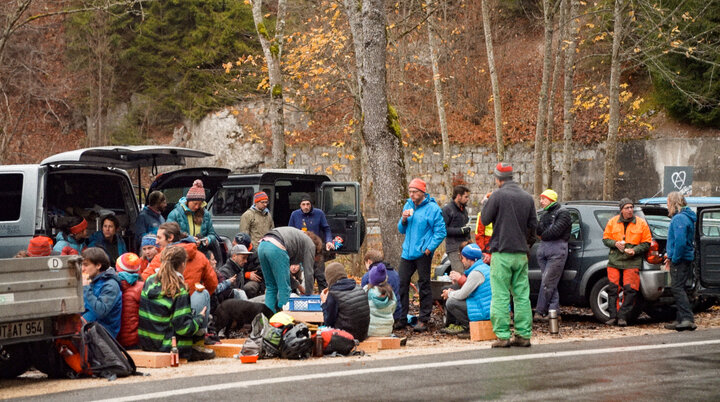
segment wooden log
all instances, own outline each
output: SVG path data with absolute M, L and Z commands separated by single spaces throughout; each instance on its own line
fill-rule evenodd
M 171 358 L 170 353 L 156 352 L 137 350 L 128 350 L 127 352 L 132 358 L 137 367 L 146 368 L 159 368 L 170 367 L 171 363 Z
M 213 345 L 205 345 L 205 347 L 214 350 L 216 357 L 227 358 L 231 358 L 235 355 L 239 354 L 241 352 L 243 345 L 239 344 L 217 344 Z
M 246 338 L 232 338 L 230 339 L 223 339 L 221 340 L 221 344 L 227 344 L 244 345 Z
M 317 323 L 321 323 L 324 321 L 323 312 L 296 311 L 284 311 L 291 316 L 297 321 L 302 322 Z
M 362 351 L 366 353 L 374 353 L 378 351 L 380 346 L 380 342 L 375 340 L 366 340 L 362 342 L 357 346 L 357 349 Z
M 470 332 L 470 336 L 472 341 L 482 341 L 493 340 L 497 338 L 493 331 L 491 322 L 489 321 L 471 321 L 469 326 Z
M 401 338 L 393 337 L 368 337 L 367 340 L 379 342 L 379 350 L 390 349 L 397 349 L 401 348 Z

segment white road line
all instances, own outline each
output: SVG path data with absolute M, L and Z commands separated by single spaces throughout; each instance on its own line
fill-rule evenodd
M 116 402 L 146 400 L 198 393 L 206 393 L 217 391 L 290 382 L 296 382 L 320 379 L 326 380 L 333 377 L 343 377 L 401 371 L 469 365 L 551 358 L 592 355 L 607 353 L 617 353 L 698 346 L 720 344 L 720 340 L 707 340 L 702 341 L 668 344 L 634 346 L 554 352 L 520 355 L 506 356 L 428 363 L 351 370 L 339 372 L 309 374 L 235 382 L 203 386 L 184 388 L 146 394 L 100 400 L 101 402 L 108 401 Z

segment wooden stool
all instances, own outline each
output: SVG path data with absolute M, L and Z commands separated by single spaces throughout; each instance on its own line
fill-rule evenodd
M 171 363 L 171 358 L 170 353 L 156 352 L 144 351 L 135 349 L 126 351 L 132 358 L 137 367 L 146 368 L 157 368 L 170 367 Z
M 489 320 L 485 321 L 471 321 L 469 325 L 470 333 L 470 337 L 472 341 L 483 341 L 492 340 L 496 339 L 496 335 L 494 334 L 491 322 Z

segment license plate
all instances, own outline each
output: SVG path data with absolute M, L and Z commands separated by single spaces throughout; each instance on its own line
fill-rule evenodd
M 31 321 L 25 321 L 9 323 L 0 323 L 0 339 L 9 339 L 27 337 L 40 335 L 44 334 L 44 320 L 33 320 Z

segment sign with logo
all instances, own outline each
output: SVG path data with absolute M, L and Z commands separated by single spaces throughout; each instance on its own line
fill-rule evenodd
M 664 171 L 663 191 L 663 195 L 667 196 L 671 192 L 677 191 L 687 196 L 692 194 L 693 168 L 692 166 L 665 166 Z

